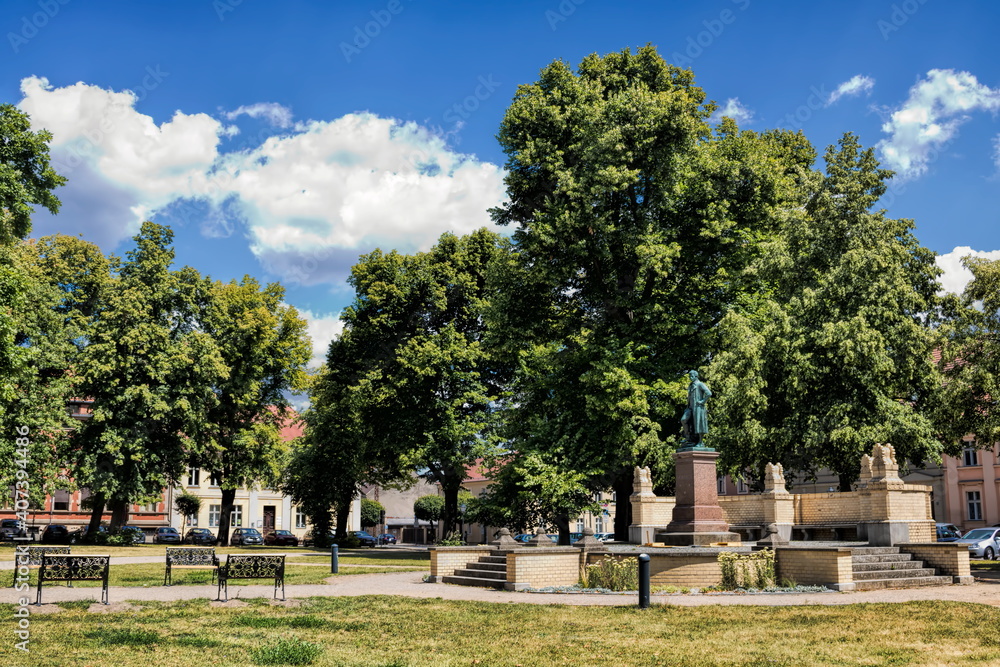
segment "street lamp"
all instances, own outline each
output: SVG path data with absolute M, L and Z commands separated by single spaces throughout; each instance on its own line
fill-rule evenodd
M 465 542 L 464 523 L 464 516 L 467 506 L 464 502 L 463 504 L 459 505 L 460 515 L 460 534 L 462 537 L 463 544 Z

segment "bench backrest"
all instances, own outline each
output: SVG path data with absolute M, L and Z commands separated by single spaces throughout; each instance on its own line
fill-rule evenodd
M 46 554 L 58 555 L 56 554 L 69 555 L 71 551 L 69 546 L 32 546 L 27 548 L 27 563 L 22 562 L 23 556 L 18 555 L 18 564 L 37 567 L 42 565 L 42 556 Z
M 107 580 L 110 556 L 70 555 L 62 555 L 44 554 L 42 560 L 41 568 L 39 574 L 39 581 L 66 581 Z
M 229 578 L 274 578 L 283 577 L 285 556 L 281 555 L 228 555 L 224 570 L 224 577 Z
M 217 563 L 215 549 L 210 547 L 184 547 L 176 548 L 166 547 L 166 557 L 168 564 L 179 566 L 190 565 L 212 565 Z

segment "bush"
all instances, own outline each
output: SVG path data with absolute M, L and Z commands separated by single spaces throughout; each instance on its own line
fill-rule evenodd
M 733 590 L 739 588 L 748 589 L 752 588 L 763 589 L 775 586 L 775 555 L 773 550 L 764 549 L 760 551 L 749 553 L 741 553 L 725 551 L 719 553 L 718 560 L 722 573 L 722 581 L 719 587 L 726 590 Z
M 361 545 L 359 538 L 352 533 L 345 536 L 339 537 L 333 540 L 333 543 L 338 545 L 339 548 L 359 548 Z
M 322 652 L 322 648 L 316 644 L 296 638 L 280 639 L 276 642 L 251 650 L 252 661 L 258 665 L 302 665 L 311 664 Z
M 365 498 L 361 498 L 361 502 L 360 523 L 363 528 L 373 527 L 381 523 L 381 519 L 385 511 L 384 506 L 376 501 Z
M 446 535 L 446 537 L 436 542 L 436 545 L 441 546 L 463 546 L 465 543 L 461 535 L 458 531 L 452 531 Z
M 441 518 L 444 508 L 444 498 L 434 495 L 425 495 L 417 499 L 414 503 L 414 515 L 417 519 L 425 521 L 437 521 Z
M 611 556 L 607 556 L 597 563 L 586 566 L 582 580 L 582 585 L 586 588 L 603 588 L 616 591 L 629 591 L 638 589 L 638 563 L 637 558 L 631 557 L 619 560 Z

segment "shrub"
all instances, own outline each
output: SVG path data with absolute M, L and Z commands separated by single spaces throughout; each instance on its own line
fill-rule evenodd
M 443 538 L 435 543 L 439 546 L 463 546 L 465 543 L 461 535 L 458 531 L 452 531 Z
M 350 534 L 334 539 L 333 543 L 337 544 L 339 548 L 359 548 L 361 544 L 359 538 L 351 532 Z
M 618 591 L 638 590 L 638 563 L 637 558 L 631 557 L 619 560 L 611 556 L 607 556 L 598 562 L 585 567 L 582 579 L 582 585 L 586 588 L 603 588 Z
M 276 642 L 251 650 L 251 655 L 253 662 L 259 665 L 302 665 L 311 664 L 322 652 L 322 648 L 316 644 L 296 638 L 280 639 Z
M 774 586 L 775 576 L 774 551 L 769 549 L 764 549 L 760 551 L 749 553 L 741 553 L 726 551 L 719 552 L 718 559 L 722 573 L 720 588 L 730 590 L 741 588 L 750 588 L 763 589 Z

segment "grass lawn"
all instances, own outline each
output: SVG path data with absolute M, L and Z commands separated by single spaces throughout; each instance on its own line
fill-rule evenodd
M 408 566 L 423 569 L 430 569 L 430 557 L 429 552 L 411 552 L 404 551 L 392 552 L 384 550 L 374 550 L 370 552 L 355 550 L 353 551 L 340 551 L 338 555 L 338 564 L 384 566 Z M 329 564 L 330 558 L 329 553 L 313 555 L 289 555 L 289 562 L 305 563 L 305 562 Z
M 1000 561 L 974 560 L 970 560 L 970 568 L 973 570 L 985 570 L 1000 571 Z
M 336 575 L 331 575 L 328 568 L 286 563 L 285 574 L 285 584 L 322 584 L 329 576 L 339 576 L 393 572 L 418 571 L 426 568 L 375 567 L 353 567 L 342 570 Z M 147 564 L 111 565 L 109 576 L 109 585 L 130 587 L 159 586 L 163 585 L 165 565 L 161 563 Z M 210 569 L 173 569 L 171 578 L 173 585 L 188 585 L 209 584 L 212 580 L 212 573 Z M 101 586 L 99 581 L 72 582 L 74 587 Z M 235 580 L 232 585 L 267 583 L 266 580 L 253 581 Z M 33 589 L 37 582 L 38 569 L 32 569 L 30 583 Z M 10 584 L 11 572 L 5 572 L 0 584 Z M 45 588 L 66 585 L 62 582 L 51 582 Z
M 555 605 L 495 604 L 375 596 L 308 599 L 298 607 L 276 607 L 259 598 L 243 608 L 210 608 L 206 599 L 169 603 L 142 602 L 140 611 L 101 614 L 85 612 L 90 602 L 62 603 L 63 613 L 30 616 L 30 656 L 22 656 L 18 664 L 60 667 L 67 665 L 180 666 L 211 664 L 215 667 L 284 664 L 384 667 L 444 665 L 522 666 L 549 665 L 653 666 L 766 665 L 1000 665 L 1000 610 L 988 606 L 942 602 L 796 607 L 707 606 L 689 607 L 655 606 L 645 612 L 634 607 L 575 607 Z M 15 654 L 11 640 L 0 649 L 0 664 Z

